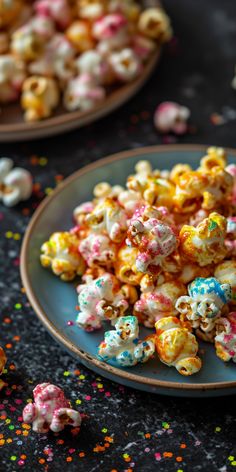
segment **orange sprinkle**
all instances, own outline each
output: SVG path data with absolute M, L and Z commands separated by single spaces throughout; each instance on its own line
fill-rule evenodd
M 22 293 L 25 293 L 26 291 L 24 287 L 22 287 L 21 290 Z
M 73 460 L 71 456 L 68 456 L 66 459 L 67 462 L 72 462 L 72 460 Z
M 0 446 L 4 445 L 5 444 L 5 440 L 3 439 L 1 439 L 0 442 Z
M 74 375 L 80 375 L 81 371 L 80 373 L 80 370 L 74 370 Z
M 118 472 L 117 469 L 112 469 L 111 472 Z
M 146 433 L 145 435 L 145 439 L 146 437 L 147 439 L 151 437 L 150 433 Z
M 183 460 L 181 456 L 177 456 L 179 457 L 176 457 L 176 461 L 178 462 L 182 462 L 182 460 Z
M 131 458 L 129 457 L 124 459 L 126 463 L 127 462 L 130 462 Z
M 44 458 L 40 458 L 39 461 L 40 464 L 44 464 L 45 463 L 45 459 Z
M 60 174 L 59 174 L 55 176 L 55 180 L 58 181 L 58 182 L 63 180 L 64 178 L 64 176 Z
M 12 320 L 8 317 L 5 317 L 3 320 L 4 323 L 10 324 Z
M 33 155 L 32 157 L 31 155 L 30 162 L 32 165 L 37 165 L 39 160 L 37 156 Z
M 60 445 L 64 444 L 64 440 L 63 439 L 59 439 L 57 442 L 57 444 L 61 444 Z
M 23 460 L 25 460 L 27 456 L 24 454 L 23 454 L 19 457 Z
M 18 429 L 18 430 L 15 431 L 16 435 L 21 435 L 22 433 L 22 431 Z
M 9 367 L 10 370 L 15 370 L 16 368 L 14 364 L 11 364 Z
M 24 436 L 28 436 L 29 432 L 26 430 L 24 430 L 23 433 Z
M 104 442 L 104 447 L 107 448 L 111 447 L 110 446 L 110 443 L 106 442 L 105 444 Z
M 12 344 L 10 343 L 8 343 L 4 346 L 8 349 L 12 348 Z
M 22 426 L 23 428 L 28 430 L 32 428 L 31 427 L 29 424 L 25 423 L 23 423 Z
M 163 455 L 163 457 L 171 457 L 169 458 L 173 457 L 173 453 L 171 452 L 164 452 Z
M 185 449 L 187 447 L 185 443 L 182 443 L 180 446 L 180 448 Z
M 3 437 L 3 434 L 0 434 L 0 439 L 4 438 Z
M 5 420 L 7 417 L 7 415 L 6 414 L 2 414 L 0 417 L 1 420 Z
M 79 457 L 84 457 L 85 455 L 85 453 L 84 452 L 80 452 L 79 455 Z
M 28 216 L 30 212 L 29 208 L 23 208 L 22 210 L 22 214 L 25 216 Z
M 16 335 L 18 336 L 14 336 L 13 339 L 15 341 L 19 341 L 20 340 L 20 336 Z
M 105 442 L 106 441 L 110 443 L 113 443 L 114 442 L 113 438 L 109 436 L 105 436 L 104 440 L 105 438 Z
M 129 468 L 128 470 L 127 468 L 127 472 L 133 472 L 133 469 Z

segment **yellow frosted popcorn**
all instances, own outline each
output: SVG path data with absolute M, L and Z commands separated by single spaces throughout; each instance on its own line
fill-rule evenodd
M 191 333 L 184 323 L 181 322 L 177 317 L 169 316 L 156 322 L 155 326 L 156 330 L 156 335 L 155 339 L 157 352 L 160 359 L 166 365 L 175 367 L 181 375 L 188 376 L 192 375 L 198 372 L 201 368 L 202 363 L 200 358 L 197 356 L 198 348 L 198 344 L 194 334 Z
M 227 157 L 226 153 L 224 149 L 219 147 L 209 147 L 207 150 L 207 154 L 200 161 L 200 165 L 199 170 L 209 172 L 215 167 L 220 167 L 224 169 L 226 167 L 227 163 Z
M 155 7 L 157 8 L 149 8 L 143 11 L 140 16 L 138 23 L 138 28 L 140 32 L 146 36 L 160 41 L 161 42 L 165 42 L 170 40 L 172 36 L 172 29 L 170 24 L 170 20 L 162 8 Z
M 53 79 L 37 76 L 33 76 L 26 79 L 23 84 L 23 90 L 21 100 L 22 107 L 25 111 L 25 120 L 29 122 L 37 121 L 41 119 L 49 117 L 58 104 L 59 102 L 59 91 L 57 83 Z
M 70 281 L 74 279 L 78 275 L 82 275 L 85 269 L 85 262 L 80 254 L 78 249 L 79 241 L 76 235 L 72 234 L 68 232 L 57 232 L 52 234 L 48 241 L 43 244 L 41 248 L 41 254 L 40 259 L 42 266 L 46 268 L 50 268 L 54 274 L 58 276 L 64 281 Z
M 143 276 L 143 274 L 137 270 L 136 264 L 136 260 L 138 252 L 137 248 L 132 247 L 128 247 L 124 244 L 118 252 L 116 260 L 114 265 L 116 277 L 121 281 L 135 286 L 139 284 Z

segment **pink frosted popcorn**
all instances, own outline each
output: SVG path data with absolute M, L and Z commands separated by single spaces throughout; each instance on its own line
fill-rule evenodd
M 86 238 L 82 240 L 79 246 L 79 250 L 81 254 L 87 263 L 90 268 L 94 265 L 104 266 L 108 268 L 113 264 L 116 258 L 117 247 L 114 243 L 110 241 L 109 237 L 105 235 L 93 233 L 90 233 Z
M 101 328 L 103 320 L 110 320 L 114 323 L 118 317 L 122 316 L 128 307 L 128 303 L 120 289 L 120 285 L 116 277 L 109 273 L 106 273 L 92 282 L 79 286 L 77 289 L 79 292 L 78 302 L 80 309 L 77 319 L 77 323 L 79 326 L 87 331 L 92 331 Z
M 161 206 L 161 211 L 156 208 L 147 206 L 136 211 L 133 217 L 130 221 L 130 225 L 128 229 L 126 243 L 131 246 L 138 248 L 138 255 L 136 261 L 136 266 L 139 272 L 157 274 L 160 270 L 161 262 L 177 248 L 177 239 L 173 230 L 172 227 L 160 220 L 165 214 L 165 208 Z
M 98 50 L 105 55 L 109 53 L 113 50 L 120 49 L 124 47 L 128 43 L 127 20 L 121 13 L 117 13 L 107 15 L 96 21 L 93 25 L 92 31 L 93 35 L 99 42 L 98 46 Z
M 78 110 L 84 111 L 92 109 L 93 107 L 102 102 L 105 97 L 105 89 L 97 84 L 97 82 L 92 75 L 88 74 L 82 74 L 74 78 L 69 81 L 65 92 L 64 99 L 64 105 L 66 109 L 70 111 L 80 109 Z
M 116 52 L 111 53 L 108 59 L 112 70 L 117 78 L 117 79 L 122 81 L 127 82 L 134 80 L 138 76 L 142 69 L 142 65 L 138 57 L 134 51 L 130 48 L 126 48 Z
M 174 102 L 162 102 L 157 108 L 154 115 L 154 124 L 158 131 L 162 133 L 168 133 L 172 132 L 178 135 L 185 134 L 188 128 L 187 121 L 190 116 L 190 111 L 189 109 Z
M 79 412 L 71 408 L 69 402 L 66 398 L 61 388 L 49 383 L 43 383 L 36 386 L 33 391 L 34 403 L 28 403 L 23 410 L 23 421 L 27 423 L 32 423 L 32 430 L 38 433 L 46 433 L 50 430 L 56 433 L 62 431 L 66 425 L 77 427 L 81 425 L 81 417 Z
M 76 66 L 80 74 L 86 73 L 92 75 L 99 83 L 103 84 L 109 78 L 110 74 L 110 67 L 107 61 L 98 51 L 94 50 L 89 50 L 81 54 L 76 61 Z
M 182 295 L 186 293 L 185 285 L 177 281 L 167 282 L 160 285 L 155 288 L 152 287 L 151 291 L 149 291 L 142 293 L 140 299 L 135 303 L 134 308 L 134 313 L 138 318 L 140 323 L 144 324 L 147 327 L 154 327 L 156 321 L 164 317 L 168 316 L 173 315 L 178 312 L 175 309 L 175 304 L 178 298 Z
M 65 29 L 69 24 L 71 20 L 71 12 L 67 0 L 39 0 L 35 2 L 34 7 L 37 13 L 42 16 L 47 17 L 51 19 L 56 22 L 61 29 Z
M 132 48 L 135 53 L 141 60 L 146 61 L 153 52 L 155 50 L 156 46 L 155 42 L 151 39 L 137 34 L 132 38 L 131 43 Z
M 219 358 L 226 362 L 232 360 L 236 363 L 236 312 L 231 312 L 227 317 L 223 317 L 218 319 L 216 326 L 216 330 L 215 343 L 216 353 Z
M 229 164 L 225 169 L 233 178 L 233 189 L 231 197 L 231 203 L 234 205 L 232 206 L 236 206 L 236 165 L 234 164 Z
M 227 237 L 225 241 L 225 244 L 227 248 L 228 252 L 228 256 L 236 256 L 236 217 L 228 217 L 227 220 Z

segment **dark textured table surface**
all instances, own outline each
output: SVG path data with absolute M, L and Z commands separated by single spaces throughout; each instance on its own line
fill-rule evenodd
M 0 340 L 8 356 L 7 372 L 4 376 L 9 385 L 0 395 L 0 472 L 29 471 L 119 471 L 158 471 L 190 472 L 195 471 L 224 472 L 232 470 L 236 464 L 236 440 L 235 397 L 212 399 L 183 399 L 163 397 L 131 390 L 105 380 L 80 365 L 53 341 L 30 308 L 22 288 L 19 273 L 19 252 L 22 238 L 31 215 L 41 199 L 59 181 L 80 167 L 105 155 L 129 148 L 162 143 L 162 139 L 153 128 L 152 117 L 156 105 L 163 100 L 175 100 L 191 108 L 191 132 L 177 141 L 181 143 L 217 144 L 232 147 L 236 146 L 236 95 L 230 84 L 234 73 L 236 34 L 236 9 L 235 0 L 165 0 L 165 5 L 172 18 L 176 39 L 166 50 L 161 63 L 149 82 L 137 96 L 115 113 L 93 125 L 66 135 L 40 141 L 0 146 L 2 156 L 9 156 L 32 172 L 36 186 L 31 201 L 10 210 L 0 206 L 0 314 L 1 319 Z M 38 383 L 48 379 L 63 387 L 75 406 L 85 415 L 80 433 L 68 430 L 58 435 L 53 434 L 38 436 L 24 425 L 21 417 L 22 407 L 32 395 L 32 388 Z M 223 124 L 216 126 L 219 116 Z

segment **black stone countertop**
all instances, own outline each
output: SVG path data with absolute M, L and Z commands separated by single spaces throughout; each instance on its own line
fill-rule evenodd
M 181 143 L 198 143 L 236 147 L 236 95 L 230 84 L 234 73 L 236 34 L 236 0 L 165 0 L 165 6 L 172 19 L 176 40 L 167 48 L 160 64 L 148 83 L 137 96 L 115 113 L 95 124 L 74 132 L 46 140 L 0 146 L 0 154 L 12 157 L 17 165 L 21 165 L 32 171 L 37 191 L 30 201 L 13 209 L 0 208 L 0 305 L 1 319 L 0 340 L 8 356 L 6 379 L 10 386 L 0 393 L 0 472 L 30 471 L 113 472 L 133 471 L 224 472 L 233 470 L 236 465 L 236 409 L 235 396 L 216 399 L 186 399 L 162 397 L 128 389 L 100 378 L 95 374 L 81 366 L 52 340 L 31 309 L 23 292 L 19 275 L 18 260 L 22 237 L 34 208 L 49 189 L 54 187 L 61 175 L 65 177 L 80 167 L 108 154 L 131 148 L 164 142 L 153 127 L 152 116 L 156 105 L 164 100 L 175 100 L 191 108 L 191 133 L 177 140 Z M 38 383 L 49 379 L 62 387 L 72 402 L 85 416 L 80 433 L 66 431 L 58 435 L 53 434 L 38 436 L 22 424 L 21 413 L 23 406 L 32 395 L 32 388 Z M 224 124 L 218 126 L 214 125 L 216 112 L 223 118 Z

